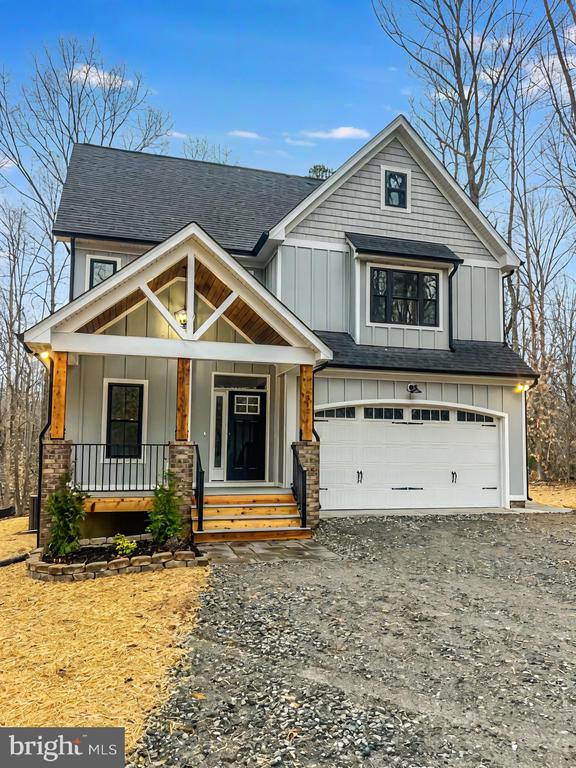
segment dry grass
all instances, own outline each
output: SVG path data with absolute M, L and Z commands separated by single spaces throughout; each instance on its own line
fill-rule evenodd
M 576 485 L 551 484 L 545 483 L 530 484 L 530 496 L 538 503 L 545 504 L 572 509 L 576 509 Z
M 36 534 L 21 535 L 17 532 L 27 530 L 28 526 L 28 517 L 19 517 L 0 520 L 0 559 L 27 552 L 35 548 L 36 544 Z
M 0 569 L 0 726 L 86 726 L 121 726 L 126 728 L 127 749 L 133 747 L 141 732 L 147 713 L 160 703 L 165 693 L 168 668 L 177 662 L 182 652 L 177 643 L 179 634 L 190 629 L 194 622 L 201 592 L 207 584 L 207 569 L 199 567 L 120 576 L 75 583 L 49 583 L 33 581 L 25 575 L 24 563 Z

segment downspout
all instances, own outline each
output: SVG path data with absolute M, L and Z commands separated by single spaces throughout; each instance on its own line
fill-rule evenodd
M 43 453 L 43 448 L 44 438 L 51 425 L 52 397 L 53 371 L 53 362 L 50 358 L 49 371 L 49 384 L 47 420 L 39 435 L 38 466 L 37 505 L 38 503 L 38 516 L 37 537 L 36 546 L 40 547 L 40 511 L 42 487 L 42 475 Z
M 448 276 L 448 307 L 449 315 L 448 322 L 449 344 L 449 348 L 451 352 L 455 351 L 453 340 L 453 285 L 452 281 L 461 263 L 458 262 L 454 264 L 452 269 Z
M 524 417 L 525 435 L 526 457 L 526 491 L 527 501 L 533 501 L 533 499 L 529 493 L 529 458 L 528 435 L 527 410 L 527 393 L 539 382 L 536 378 L 529 387 L 524 393 Z
M 324 361 L 317 366 L 313 368 L 312 387 L 312 401 L 313 417 L 314 415 L 314 409 L 315 399 L 314 395 L 315 385 L 315 374 L 321 371 L 327 367 L 329 361 Z M 320 441 L 320 437 L 313 425 L 313 435 L 318 443 Z
M 505 285 L 504 281 L 513 275 L 515 270 L 511 270 L 511 271 L 507 273 L 502 275 L 501 281 L 502 285 L 502 324 L 503 342 L 504 346 L 508 346 L 506 336 L 506 329 L 505 306 Z
M 76 250 L 76 238 L 72 237 L 70 241 L 70 258 L 71 262 L 70 267 L 70 274 L 69 297 L 69 302 L 72 302 L 74 298 L 74 288 L 75 272 Z

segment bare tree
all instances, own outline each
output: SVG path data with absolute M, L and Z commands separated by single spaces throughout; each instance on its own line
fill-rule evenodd
M 188 159 L 206 161 L 221 164 L 230 164 L 233 162 L 232 157 L 232 151 L 224 145 L 211 143 L 207 137 L 197 136 L 189 136 L 184 139 L 182 147 L 184 156 Z
M 467 191 L 474 203 L 478 205 L 491 179 L 497 147 L 503 132 L 501 104 L 514 77 L 542 36 L 543 24 L 533 23 L 533 14 L 516 0 L 408 0 L 399 7 L 393 0 L 373 0 L 373 6 L 385 34 L 409 56 L 413 73 L 424 82 L 425 96 L 418 112 L 419 121 L 438 148 L 446 166 Z
M 36 226 L 42 266 L 46 272 L 46 284 L 41 296 L 47 311 L 52 312 L 56 306 L 58 288 L 65 269 L 60 254 L 53 242 L 51 232 L 70 155 L 75 142 L 93 143 L 106 146 L 121 146 L 137 150 L 161 146 L 170 127 L 169 117 L 149 105 L 150 93 L 139 74 L 129 76 L 124 65 L 106 66 L 94 40 L 84 44 L 75 39 L 60 39 L 54 50 L 46 48 L 41 56 L 34 58 L 30 79 L 19 88 L 13 89 L 6 71 L 0 75 L 0 177 L 6 186 L 16 191 L 29 207 L 31 219 Z

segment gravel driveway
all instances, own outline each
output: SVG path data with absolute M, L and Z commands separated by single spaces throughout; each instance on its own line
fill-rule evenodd
M 576 766 L 575 709 L 576 642 L 574 603 L 576 580 L 576 518 L 575 514 L 488 517 L 364 519 L 330 521 L 322 525 L 317 539 L 342 557 L 338 560 L 215 566 L 212 573 L 213 590 L 206 595 L 198 625 L 186 642 L 189 651 L 174 675 L 172 696 L 162 710 L 152 717 L 132 764 L 186 768 L 226 766 L 399 766 L 403 768 Z

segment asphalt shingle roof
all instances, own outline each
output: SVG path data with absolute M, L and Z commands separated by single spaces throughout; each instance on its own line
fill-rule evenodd
M 102 147 L 78 143 L 73 149 L 54 227 L 54 233 L 136 240 L 154 244 L 162 241 L 192 221 L 199 223 L 225 250 L 251 252 L 261 236 L 281 219 L 320 184 L 320 180 L 268 171 Z
M 316 335 L 330 347 L 334 355 L 333 360 L 329 362 L 329 367 L 391 370 L 455 374 L 464 374 L 532 378 L 538 375 L 509 347 L 497 342 L 468 341 L 454 340 L 454 351 L 405 348 L 381 347 L 369 345 L 357 345 L 348 333 L 341 332 L 315 331 Z
M 451 249 L 442 244 L 405 239 L 380 236 L 351 232 L 345 232 L 346 236 L 359 253 L 412 257 L 419 257 L 428 260 L 456 263 L 464 262 Z

